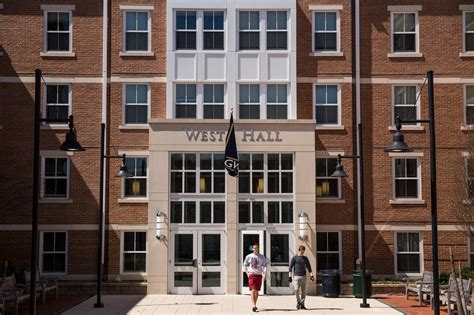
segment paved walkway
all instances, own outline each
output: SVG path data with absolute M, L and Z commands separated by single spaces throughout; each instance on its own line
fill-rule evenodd
M 250 296 L 234 295 L 197 295 L 193 296 L 175 295 L 151 295 L 143 296 L 121 295 L 108 295 L 103 297 L 104 309 L 94 309 L 95 296 L 65 312 L 64 315 L 81 315 L 85 314 L 100 315 L 145 314 L 155 314 L 159 315 L 172 314 L 251 314 Z M 293 296 L 262 296 L 258 300 L 259 314 L 285 314 L 289 312 L 327 315 L 338 314 L 352 315 L 361 314 L 403 314 L 378 300 L 369 299 L 370 309 L 359 309 L 360 300 L 350 297 L 337 298 L 337 299 L 309 296 L 306 302 L 307 311 L 296 311 L 295 306 L 295 300 Z

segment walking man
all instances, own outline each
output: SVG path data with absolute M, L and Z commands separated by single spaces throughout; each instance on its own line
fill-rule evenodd
M 246 255 L 243 265 L 243 272 L 247 272 L 246 273 L 248 277 L 249 289 L 251 293 L 252 307 L 252 311 L 255 312 L 257 311 L 256 303 L 258 298 L 262 283 L 265 279 L 266 270 L 267 270 L 268 259 L 263 255 L 259 254 L 259 244 L 255 243 L 252 247 L 253 253 Z
M 299 253 L 293 257 L 290 263 L 289 270 L 289 283 L 293 282 L 293 285 L 296 297 L 297 303 L 296 308 L 299 309 L 306 310 L 305 304 L 306 290 L 306 283 L 307 279 L 306 274 L 306 268 L 310 274 L 310 280 L 314 282 L 314 278 L 309 260 L 304 254 L 305 250 L 305 247 L 301 245 L 298 249 Z

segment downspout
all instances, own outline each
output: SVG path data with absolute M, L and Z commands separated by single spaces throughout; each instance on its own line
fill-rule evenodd
M 102 123 L 107 124 L 107 84 L 108 74 L 107 70 L 108 62 L 108 0 L 103 0 L 103 23 L 102 46 Z M 102 264 L 104 264 L 105 248 L 105 212 L 106 204 L 104 201 L 103 208 L 99 210 L 103 212 L 103 219 L 100 223 L 102 226 L 103 235 L 102 236 L 102 253 L 101 258 Z M 104 165 L 104 177 L 103 187 L 106 187 L 107 180 L 106 177 L 107 161 L 105 158 Z M 104 139 L 104 155 L 106 155 L 107 149 L 107 127 L 106 127 Z M 105 188 L 101 197 L 105 201 L 106 194 L 106 190 Z
M 356 87 L 356 127 L 361 121 L 361 89 L 360 66 L 360 0 L 355 0 L 355 57 L 356 69 L 355 73 Z M 357 264 L 359 265 L 361 261 L 362 253 L 361 239 L 362 227 L 360 218 L 361 216 L 361 175 L 360 171 L 362 162 L 361 159 L 357 159 L 358 166 L 357 167 L 357 197 L 358 201 L 357 205 L 358 215 L 358 253 Z M 359 131 L 359 128 L 356 128 L 356 135 L 357 139 L 356 143 L 359 143 L 359 140 L 362 136 Z M 360 149 L 357 145 L 357 155 L 360 156 Z

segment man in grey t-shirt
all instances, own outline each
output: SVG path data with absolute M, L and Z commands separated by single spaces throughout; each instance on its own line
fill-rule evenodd
M 305 250 L 305 247 L 301 245 L 299 248 L 299 253 L 293 257 L 290 263 L 289 270 L 289 283 L 293 282 L 294 291 L 296 296 L 297 304 L 296 308 L 306 310 L 305 304 L 306 290 L 306 280 L 307 282 L 306 273 L 306 269 L 310 273 L 310 277 L 311 281 L 314 281 L 314 278 L 309 260 L 304 254 Z

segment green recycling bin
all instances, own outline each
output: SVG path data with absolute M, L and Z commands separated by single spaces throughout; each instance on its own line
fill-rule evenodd
M 353 295 L 357 298 L 362 298 L 362 270 L 353 270 L 352 277 L 353 275 Z M 367 298 L 371 297 L 372 291 L 372 271 L 370 270 L 366 270 L 365 278 L 366 280 L 366 296 Z

